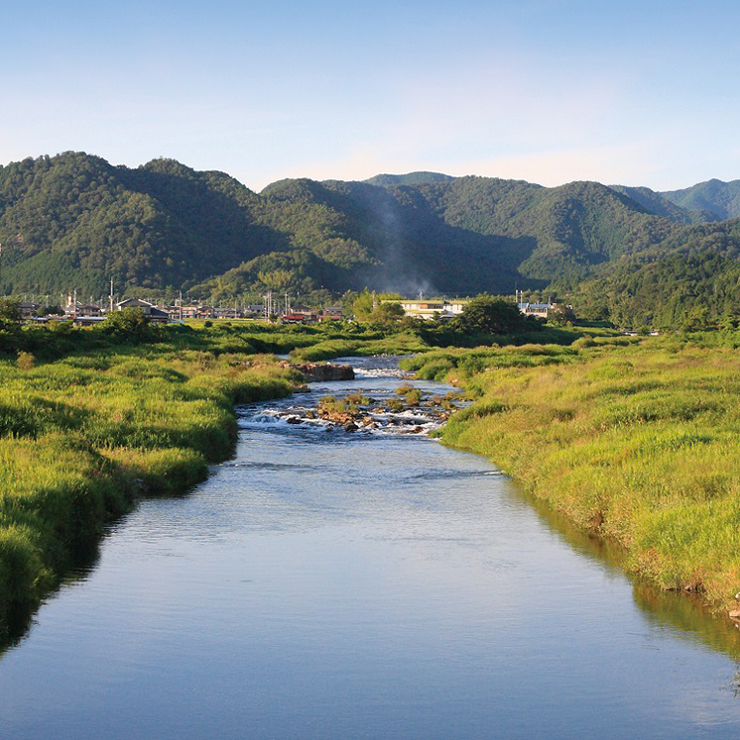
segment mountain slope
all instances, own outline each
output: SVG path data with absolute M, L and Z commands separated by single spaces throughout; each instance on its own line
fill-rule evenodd
M 720 220 L 716 214 L 707 210 L 690 210 L 678 205 L 663 195 L 646 187 L 632 187 L 616 185 L 610 185 L 611 188 L 629 197 L 644 208 L 648 212 L 668 218 L 678 223 L 689 224 L 709 222 Z
M 684 189 L 662 192 L 661 195 L 673 203 L 685 209 L 706 211 L 714 215 L 716 220 L 722 220 L 740 217 L 740 180 L 725 182 L 716 179 L 712 179 Z
M 608 319 L 620 326 L 631 327 L 645 325 L 668 329 L 694 324 L 697 329 L 740 319 L 740 218 L 716 223 L 683 227 L 661 242 L 640 253 L 609 264 L 598 278 L 584 282 L 573 298 L 581 314 L 587 317 Z
M 382 186 L 393 185 L 416 185 L 449 182 L 456 178 L 445 174 L 422 171 L 401 175 L 389 174 L 380 174 L 363 181 L 366 184 Z

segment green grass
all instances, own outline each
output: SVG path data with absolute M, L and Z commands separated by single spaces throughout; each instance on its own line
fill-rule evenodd
M 622 544 L 627 568 L 666 589 L 699 591 L 706 602 L 719 609 L 735 606 L 734 594 L 740 590 L 740 357 L 731 349 L 667 337 L 663 338 L 580 340 L 569 347 L 531 346 L 433 352 L 404 362 L 422 377 L 447 378 L 460 384 L 477 399 L 471 406 L 455 414 L 440 436 L 445 443 L 486 455 L 524 485 L 534 495 L 582 527 Z
M 215 336 L 215 348 L 185 349 L 181 341 L 159 342 L 142 346 L 120 346 L 102 353 L 71 355 L 53 362 L 32 363 L 0 362 L 0 632 L 18 610 L 27 611 L 60 580 L 80 548 L 99 539 L 105 523 L 131 508 L 138 496 L 180 492 L 207 476 L 207 463 L 229 456 L 237 434 L 233 404 L 287 395 L 302 378 L 270 357 L 222 352 L 221 337 Z M 208 343 L 195 341 L 196 348 Z

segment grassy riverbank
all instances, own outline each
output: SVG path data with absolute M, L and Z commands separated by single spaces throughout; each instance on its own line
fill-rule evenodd
M 220 337 L 215 343 L 219 351 L 184 349 L 174 335 L 167 340 L 137 346 L 122 344 L 91 353 L 75 354 L 43 364 L 23 355 L 0 363 L 0 630 L 19 632 L 17 614 L 27 614 L 75 561 L 78 553 L 97 542 L 105 523 L 131 508 L 138 496 L 179 492 L 206 477 L 208 463 L 229 456 L 237 434 L 233 404 L 287 395 L 301 378 L 269 357 L 223 351 Z M 87 334 L 81 344 L 93 341 Z
M 740 391 L 740 360 L 735 349 L 740 336 L 715 334 L 706 336 L 637 338 L 581 338 L 570 346 L 530 346 L 432 352 L 405 362 L 422 377 L 455 380 L 477 398 L 471 406 L 456 414 L 441 434 L 445 443 L 487 455 L 537 497 L 581 526 L 601 536 L 616 539 L 626 549 L 625 567 L 666 589 L 697 590 L 713 608 L 736 609 L 734 594 L 740 591 Z

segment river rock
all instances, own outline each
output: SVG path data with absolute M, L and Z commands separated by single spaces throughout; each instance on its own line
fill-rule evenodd
M 355 378 L 355 374 L 351 364 L 341 365 L 327 363 L 306 363 L 293 366 L 302 373 L 307 381 L 312 382 L 319 382 L 341 380 L 351 380 Z

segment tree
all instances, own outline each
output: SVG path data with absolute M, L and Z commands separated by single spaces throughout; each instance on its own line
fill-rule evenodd
M 16 300 L 8 298 L 0 298 L 0 352 L 16 352 L 21 341 L 22 331 L 20 323 L 21 317 L 19 302 Z
M 18 324 L 21 320 L 21 313 L 19 301 L 11 298 L 0 298 L 0 323 L 7 324 Z
M 488 295 L 482 295 L 473 299 L 465 306 L 461 315 L 454 320 L 456 329 L 469 334 L 507 334 L 522 331 L 528 328 L 526 319 L 519 310 L 518 306 L 512 301 Z
M 102 326 L 104 331 L 123 341 L 132 341 L 136 343 L 155 337 L 156 333 L 151 325 L 149 317 L 145 315 L 141 307 L 133 307 L 110 313 Z
M 571 306 L 561 303 L 553 305 L 553 306 L 548 313 L 547 322 L 557 326 L 562 326 L 573 323 L 576 319 L 576 316 Z
M 384 293 L 378 294 L 369 292 L 367 288 L 353 302 L 353 313 L 356 320 L 361 323 L 374 323 L 386 326 L 395 323 L 404 317 L 404 312 L 399 303 L 395 302 L 399 297 L 395 294 Z

